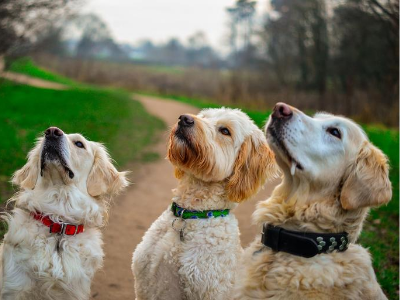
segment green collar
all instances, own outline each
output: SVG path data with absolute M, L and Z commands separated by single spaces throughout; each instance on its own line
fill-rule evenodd
M 179 206 L 174 202 L 173 202 L 171 206 L 171 209 L 174 215 L 175 216 L 184 219 L 204 219 L 220 217 L 225 217 L 230 214 L 229 213 L 230 209 L 218 210 L 207 210 L 201 211 L 187 210 Z

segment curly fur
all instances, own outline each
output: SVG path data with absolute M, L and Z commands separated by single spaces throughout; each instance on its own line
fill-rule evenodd
M 193 117 L 195 121 L 194 127 L 184 129 L 177 124 L 171 131 L 167 157 L 176 168 L 175 174 L 180 181 L 178 186 L 173 192 L 172 200 L 182 207 L 192 210 L 234 209 L 237 204 L 256 193 L 267 177 L 271 177 L 276 171 L 272 152 L 269 148 L 262 133 L 248 117 L 240 110 L 222 109 L 205 109 L 198 115 Z M 134 252 L 132 268 L 135 279 L 136 299 L 191 299 L 208 300 L 229 299 L 233 289 L 237 264 L 242 252 L 239 236 L 238 222 L 232 212 L 229 216 L 209 219 L 188 220 L 183 243 L 180 240 L 179 235 L 171 226 L 175 217 L 168 207 L 165 212 L 153 223 Z M 230 136 L 220 134 L 220 127 L 229 128 Z M 265 164 L 259 165 L 260 160 Z M 244 178 L 248 174 L 249 178 Z

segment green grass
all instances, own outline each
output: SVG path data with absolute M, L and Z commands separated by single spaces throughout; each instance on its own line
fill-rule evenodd
M 389 158 L 391 169 L 390 174 L 390 178 L 393 188 L 393 196 L 388 205 L 376 209 L 372 209 L 370 214 L 365 223 L 364 229 L 359 240 L 359 242 L 371 252 L 373 259 L 373 265 L 379 282 L 387 295 L 390 299 L 399 299 L 399 281 L 399 131 L 395 129 L 390 129 L 383 126 L 371 125 L 362 126 L 373 144 L 382 150 Z M 206 100 L 189 98 L 173 95 L 166 96 L 166 98 L 172 99 L 201 108 L 216 108 L 221 106 Z M 270 111 L 255 111 L 247 110 L 242 108 L 255 122 L 259 127 L 263 127 L 267 118 L 270 114 Z
M 10 71 L 27 75 L 45 80 L 67 85 L 72 86 L 76 86 L 81 85 L 73 80 L 54 73 L 46 70 L 35 65 L 33 61 L 29 57 L 24 57 L 11 62 L 10 66 L 8 67 L 8 71 Z
M 399 180 L 399 135 L 398 131 L 375 126 L 363 126 L 371 141 L 385 153 L 389 158 L 391 167 L 390 176 L 393 188 L 393 196 L 390 203 L 377 209 L 372 209 L 370 215 L 367 220 L 360 238 L 360 243 L 369 249 L 373 257 L 373 264 L 379 281 L 390 299 L 398 299 L 399 281 Z
M 132 160 L 148 160 L 155 155 L 146 156 L 142 153 L 145 146 L 154 141 L 156 132 L 164 126 L 162 121 L 148 114 L 139 102 L 131 100 L 129 94 L 118 91 L 87 89 L 75 89 L 63 91 L 36 88 L 28 86 L 15 84 L 4 80 L 0 86 L 0 120 L 0 156 L 2 160 L 0 171 L 1 190 L 7 189 L 2 198 L 10 192 L 6 183 L 13 172 L 24 165 L 28 151 L 33 147 L 35 139 L 42 134 L 44 130 L 50 126 L 56 126 L 68 133 L 79 132 L 89 139 L 105 143 L 115 161 L 121 166 Z
M 13 83 L 0 78 L 0 151 L 0 156 L 2 160 L 0 167 L 0 204 L 10 197 L 14 191 L 9 183 L 12 173 L 23 166 L 26 161 L 26 155 L 33 146 L 36 138 L 43 134 L 44 130 L 50 126 L 56 126 L 68 133 L 79 132 L 90 140 L 104 142 L 120 170 L 129 162 L 134 161 L 148 162 L 156 160 L 158 157 L 156 153 L 145 151 L 146 146 L 155 141 L 158 131 L 166 126 L 162 121 L 148 114 L 140 103 L 131 99 L 131 95 L 126 92 L 113 89 L 107 89 L 92 87 L 47 71 L 37 66 L 29 58 L 23 58 L 11 63 L 9 70 L 45 80 L 61 83 L 69 86 L 70 90 L 61 91 L 37 88 Z M 0 226 L 0 239 L 6 231 L 3 221 Z

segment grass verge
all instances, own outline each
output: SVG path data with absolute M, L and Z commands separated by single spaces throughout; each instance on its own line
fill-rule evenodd
M 54 73 L 46 70 L 35 65 L 33 61 L 28 57 L 25 57 L 18 59 L 11 62 L 7 70 L 10 71 L 23 74 L 37 78 L 62 84 L 64 84 L 73 87 L 77 87 L 82 85 L 73 80 Z

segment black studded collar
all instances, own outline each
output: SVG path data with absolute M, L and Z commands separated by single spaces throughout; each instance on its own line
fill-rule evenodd
M 334 251 L 343 252 L 347 250 L 349 242 L 348 235 L 346 232 L 340 233 L 318 233 L 306 232 L 290 231 L 278 226 L 274 226 L 269 224 L 264 224 L 263 229 L 261 243 L 275 251 L 283 251 L 295 255 L 310 258 L 323 253 L 330 253 Z

